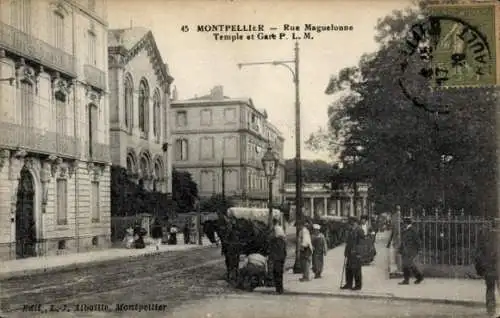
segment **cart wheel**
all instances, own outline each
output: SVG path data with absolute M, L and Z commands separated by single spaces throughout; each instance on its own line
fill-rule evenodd
M 253 291 L 255 288 L 252 277 L 248 276 L 249 277 L 245 277 L 243 281 L 243 289 L 246 291 L 253 292 Z

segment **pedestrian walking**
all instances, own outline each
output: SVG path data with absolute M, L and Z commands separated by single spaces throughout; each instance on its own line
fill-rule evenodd
M 362 290 L 362 262 L 360 252 L 360 248 L 364 237 L 364 233 L 359 224 L 359 220 L 355 217 L 349 217 L 349 226 L 344 254 L 345 259 L 345 274 L 346 284 L 340 288 L 343 289 Z
M 492 317 L 500 317 L 500 311 L 497 305 L 496 290 L 500 292 L 500 288 L 498 276 L 496 268 L 497 261 L 496 236 L 495 230 L 489 227 L 483 227 L 478 238 L 476 259 L 475 264 L 476 270 L 478 275 L 484 278 L 486 290 L 486 307 L 488 315 Z
M 327 241 L 323 233 L 321 233 L 321 226 L 317 224 L 313 224 L 312 243 L 313 248 L 312 263 L 312 269 L 315 275 L 315 279 L 321 278 L 321 276 L 324 266 L 324 257 L 327 253 Z
M 311 238 L 310 232 L 311 222 L 310 220 L 306 220 L 303 225 L 299 235 L 300 249 L 301 264 L 301 268 L 303 272 L 303 276 L 299 281 L 306 282 L 311 280 L 311 268 L 313 248 Z
M 282 226 L 281 225 L 279 220 L 275 218 L 273 218 L 273 235 L 276 236 L 280 236 L 285 237 L 285 232 Z
M 146 235 L 146 232 L 144 228 L 142 228 L 140 223 L 138 221 L 135 226 L 133 231 L 134 237 L 134 247 L 137 249 L 141 249 L 145 248 L 144 236 Z
M 411 217 L 405 217 L 403 220 L 403 224 L 404 228 L 401 234 L 401 243 L 398 251 L 401 255 L 403 274 L 404 280 L 398 284 L 403 285 L 409 285 L 410 276 L 413 275 L 416 279 L 414 283 L 419 285 L 423 280 L 424 278 L 422 273 L 416 264 L 416 258 L 421 247 L 421 242 L 419 234 L 417 230 L 413 227 L 413 223 Z
M 183 228 L 184 244 L 190 244 L 190 240 L 191 228 L 190 220 L 188 219 L 187 219 Z
M 363 230 L 365 237 L 370 235 L 374 234 L 374 230 L 373 229 L 369 224 L 368 222 L 369 218 L 367 215 L 363 215 L 360 219 L 361 229 Z
M 284 293 L 283 281 L 284 267 L 287 254 L 286 238 L 283 230 L 279 224 L 279 220 L 273 219 L 274 228 L 274 232 L 271 238 L 269 246 L 269 254 L 270 256 L 273 274 L 273 278 L 276 291 L 279 295 Z
M 375 242 L 375 236 L 376 234 L 372 227 L 369 223 L 369 219 L 368 215 L 363 215 L 360 219 L 360 226 L 364 234 L 361 251 L 360 251 L 362 258 L 362 265 L 368 265 L 373 262 L 376 255 Z
M 129 226 L 126 230 L 126 231 L 123 242 L 124 242 L 126 248 L 129 249 L 133 247 L 135 239 L 134 238 L 134 230 L 132 226 Z
M 161 224 L 158 218 L 156 218 L 154 222 L 152 227 L 151 234 L 152 237 L 155 242 L 156 248 L 156 250 L 159 250 L 160 245 L 162 244 L 163 234 L 163 229 Z
M 177 237 L 178 229 L 175 224 L 173 224 L 170 226 L 169 233 L 169 244 L 172 245 L 177 245 Z

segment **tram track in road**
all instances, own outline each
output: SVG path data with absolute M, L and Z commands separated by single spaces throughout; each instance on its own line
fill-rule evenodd
M 31 277 L 10 279 L 2 282 L 2 290 L 0 294 L 0 305 L 9 304 L 12 309 L 28 303 L 34 304 L 39 303 L 59 303 L 66 299 L 76 299 L 86 295 L 102 293 L 109 291 L 131 287 L 140 283 L 146 279 L 151 280 L 162 275 L 175 275 L 179 272 L 189 269 L 189 264 L 195 264 L 199 266 L 218 258 L 222 261 L 219 250 L 211 249 L 198 250 L 194 253 L 187 251 L 177 252 L 170 255 L 159 254 L 145 258 L 134 260 L 130 262 L 121 262 L 70 272 L 35 275 L 33 285 L 31 281 Z
M 215 294 L 234 293 L 240 293 L 226 284 L 223 279 L 225 270 L 224 259 L 220 254 L 220 248 L 208 248 L 194 251 L 178 251 L 153 255 L 142 258 L 115 262 L 68 272 L 40 274 L 32 277 L 16 278 L 1 281 L 0 303 L 4 312 L 14 312 L 22 309 L 25 304 L 55 304 L 59 305 L 85 303 L 145 303 L 161 303 L 167 301 L 169 306 L 189 300 L 205 298 Z M 294 254 L 293 237 L 288 237 L 289 247 L 288 252 L 291 259 Z

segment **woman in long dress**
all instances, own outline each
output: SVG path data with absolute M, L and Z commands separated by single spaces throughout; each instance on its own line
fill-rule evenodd
M 320 278 L 323 270 L 324 264 L 324 256 L 326 256 L 327 250 L 327 242 L 325 236 L 320 231 L 320 225 L 314 223 L 313 227 L 313 231 L 311 239 L 312 239 L 313 252 L 312 259 L 312 268 L 316 278 Z

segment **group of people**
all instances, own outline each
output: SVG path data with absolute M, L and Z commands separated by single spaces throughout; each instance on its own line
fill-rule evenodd
M 285 232 L 278 219 L 273 219 L 272 230 L 270 234 L 269 243 L 267 247 L 267 251 L 257 251 L 248 255 L 246 259 L 246 262 L 239 271 L 239 285 L 247 290 L 248 286 L 250 290 L 260 285 L 261 281 L 265 284 L 267 279 L 270 275 L 267 274 L 272 272 L 272 282 L 278 294 L 282 294 L 284 292 L 283 285 L 283 279 L 285 262 L 287 255 L 287 245 Z M 268 258 L 263 254 L 269 254 Z
M 362 216 L 361 221 L 354 217 L 350 217 L 348 221 L 348 227 L 346 233 L 346 244 L 344 252 L 345 259 L 344 266 L 345 277 L 346 283 L 340 288 L 345 289 L 361 290 L 362 286 L 362 280 L 361 267 L 365 264 L 363 256 L 373 249 L 373 254 L 376 253 L 374 248 L 373 241 L 369 241 L 370 244 L 368 250 L 366 247 L 366 240 L 369 235 L 375 235 L 373 231 L 368 225 L 368 216 Z M 308 220 L 301 229 L 299 238 L 301 266 L 303 276 L 299 281 L 306 282 L 311 280 L 311 269 L 315 279 L 320 279 L 324 266 L 324 258 L 327 254 L 328 249 L 327 245 L 327 241 L 324 235 L 321 231 L 321 226 Z
M 248 255 L 246 263 L 240 270 L 240 279 L 243 280 L 247 277 L 259 273 L 272 272 L 274 286 L 278 294 L 283 293 L 283 279 L 285 259 L 287 255 L 286 249 L 286 240 L 284 231 L 278 220 L 273 219 L 273 229 L 269 246 L 269 259 L 259 253 L 255 253 Z M 324 259 L 328 251 L 328 247 L 327 240 L 319 224 L 315 224 L 309 219 L 305 221 L 299 233 L 300 259 L 302 274 L 301 282 L 311 281 L 314 273 L 314 279 L 321 279 L 324 266 Z M 346 289 L 360 290 L 362 286 L 361 283 L 361 268 L 363 264 L 361 258 L 362 248 L 360 248 L 362 242 L 369 234 L 374 234 L 367 224 L 368 218 L 363 216 L 361 223 L 357 218 L 351 217 L 349 221 L 345 251 L 345 268 L 346 284 L 341 288 Z
M 133 226 L 127 227 L 123 242 L 126 248 L 133 248 L 140 249 L 145 248 L 146 245 L 145 238 L 147 234 L 146 228 L 142 227 L 140 223 L 138 223 Z M 155 219 L 151 227 L 151 231 L 150 233 L 156 247 L 157 251 L 165 239 L 165 234 L 164 227 L 161 223 L 159 219 Z M 172 224 L 167 226 L 167 240 L 168 244 L 173 245 L 177 245 L 177 236 L 178 230 L 176 226 Z
M 324 256 L 326 256 L 328 250 L 326 238 L 321 231 L 321 226 L 317 224 L 313 224 L 310 220 L 306 220 L 306 221 L 299 234 L 299 238 L 301 266 L 303 277 L 299 280 L 304 281 L 311 281 L 311 269 L 314 274 L 316 279 L 321 278 L 324 265 Z

